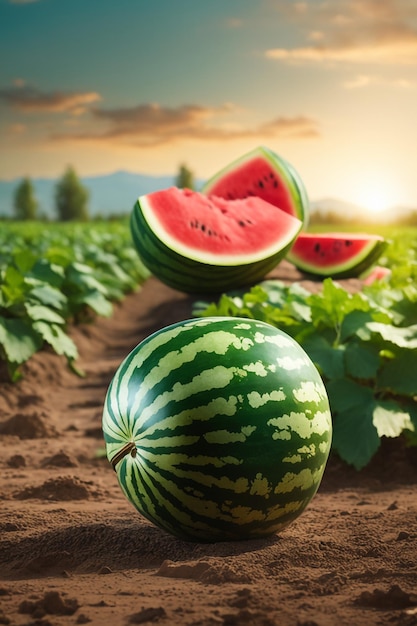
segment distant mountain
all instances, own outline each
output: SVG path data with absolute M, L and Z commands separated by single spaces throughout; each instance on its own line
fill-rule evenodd
M 175 184 L 175 176 L 153 176 L 122 171 L 118 171 L 107 175 L 79 178 L 90 194 L 89 201 L 90 215 L 94 217 L 100 214 L 105 217 L 114 214 L 130 213 L 134 203 L 138 196 L 169 187 Z M 36 196 L 39 203 L 39 211 L 50 218 L 55 219 L 55 203 L 54 199 L 55 189 L 58 179 L 50 178 L 37 178 L 32 180 Z M 20 178 L 10 181 L 0 181 L 0 216 L 13 216 L 13 200 L 15 191 L 22 179 Z M 200 187 L 203 181 L 195 180 L 196 187 Z
M 352 216 L 353 219 L 356 216 L 363 216 L 366 211 L 364 208 L 352 203 L 335 198 L 323 198 L 323 199 L 312 201 L 310 203 L 310 208 L 312 213 L 321 213 L 324 215 L 332 213 L 343 215 L 344 217 Z
M 366 220 L 380 222 L 391 222 L 405 217 L 413 212 L 417 212 L 417 208 L 398 206 L 391 207 L 381 211 L 373 213 L 361 206 L 335 198 L 325 198 L 310 202 L 310 207 L 312 215 L 317 214 L 321 214 L 324 216 L 331 214 L 339 215 L 346 219 L 353 220 Z

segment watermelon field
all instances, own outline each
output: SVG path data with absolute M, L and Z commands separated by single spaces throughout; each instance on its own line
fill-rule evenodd
M 0 231 L 0 439 L 2 443 L 0 493 L 0 624 L 56 626 L 71 624 L 151 624 L 195 626 L 368 626 L 417 624 L 417 228 L 365 226 L 390 241 L 377 263 L 387 270 L 374 280 L 371 274 L 337 280 L 308 276 L 284 258 L 260 282 L 219 293 L 187 293 L 166 284 L 146 269 L 135 252 L 128 220 L 82 223 L 3 222 Z M 166 327 L 196 317 L 202 322 L 214 316 L 235 317 L 281 329 L 301 346 L 319 371 L 328 395 L 333 421 L 331 452 L 318 491 L 303 513 L 287 526 L 265 537 L 206 542 L 202 534 L 191 542 L 155 525 L 133 507 L 119 486 L 117 474 L 105 456 L 102 417 L 107 390 L 121 362 L 139 343 Z M 221 483 L 211 465 L 203 496 L 222 503 Z M 260 474 L 251 494 L 255 500 L 262 491 L 263 479 Z M 247 426 L 234 436 L 238 442 L 248 434 Z M 159 362 L 154 362 L 150 374 L 159 377 Z M 320 225 L 320 231 L 334 230 L 334 225 Z M 107 439 L 114 435 L 109 420 Z

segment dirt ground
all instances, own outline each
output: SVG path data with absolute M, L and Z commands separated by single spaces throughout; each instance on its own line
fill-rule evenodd
M 37 354 L 24 369 L 24 379 L 15 385 L 0 382 L 0 468 L 0 624 L 49 626 L 88 623 L 93 625 L 158 624 L 170 626 L 330 626 L 417 625 L 417 453 L 395 440 L 386 440 L 370 466 L 360 473 L 331 456 L 320 490 L 304 514 L 281 534 L 263 540 L 210 544 L 188 543 L 174 538 L 144 520 L 122 494 L 111 466 L 98 453 L 102 450 L 101 411 L 107 387 L 121 360 L 143 337 L 169 323 L 191 317 L 193 298 L 175 291 L 151 277 L 141 289 L 115 308 L 115 316 L 71 330 L 80 352 L 79 364 L 87 375 L 81 379 L 68 370 L 62 358 L 47 352 Z M 273 274 L 291 280 L 301 278 L 284 263 Z

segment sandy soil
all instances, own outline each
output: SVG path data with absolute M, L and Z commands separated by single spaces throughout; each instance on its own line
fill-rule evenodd
M 417 454 L 396 441 L 386 441 L 370 466 L 360 473 L 331 457 L 320 490 L 305 513 L 285 531 L 266 540 L 212 544 L 187 543 L 173 538 L 144 520 L 123 496 L 110 465 L 96 454 L 102 450 L 101 413 L 106 388 L 122 358 L 145 336 L 164 325 L 190 317 L 193 298 L 175 291 L 151 278 L 142 289 L 117 306 L 113 317 L 71 330 L 80 351 L 79 365 L 85 370 L 86 378 L 75 377 L 59 356 L 46 352 L 36 355 L 25 368 L 25 378 L 15 386 L 0 381 L 0 437 L 2 442 L 0 492 L 0 624 L 33 625 L 89 624 L 98 625 L 151 624 L 191 626 L 330 626 L 417 625 Z M 300 278 L 283 263 L 274 274 L 291 280 Z

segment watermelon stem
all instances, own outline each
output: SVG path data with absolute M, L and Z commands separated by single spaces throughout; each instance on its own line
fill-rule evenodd
M 340 323 L 336 323 L 335 327 L 336 335 L 336 336 L 333 343 L 333 348 L 337 348 L 340 346 L 341 342 L 341 333 L 342 327 Z
M 110 462 L 115 472 L 117 465 L 123 458 L 129 454 L 134 458 L 137 452 L 136 448 L 136 444 L 133 442 L 128 442 L 111 460 Z

